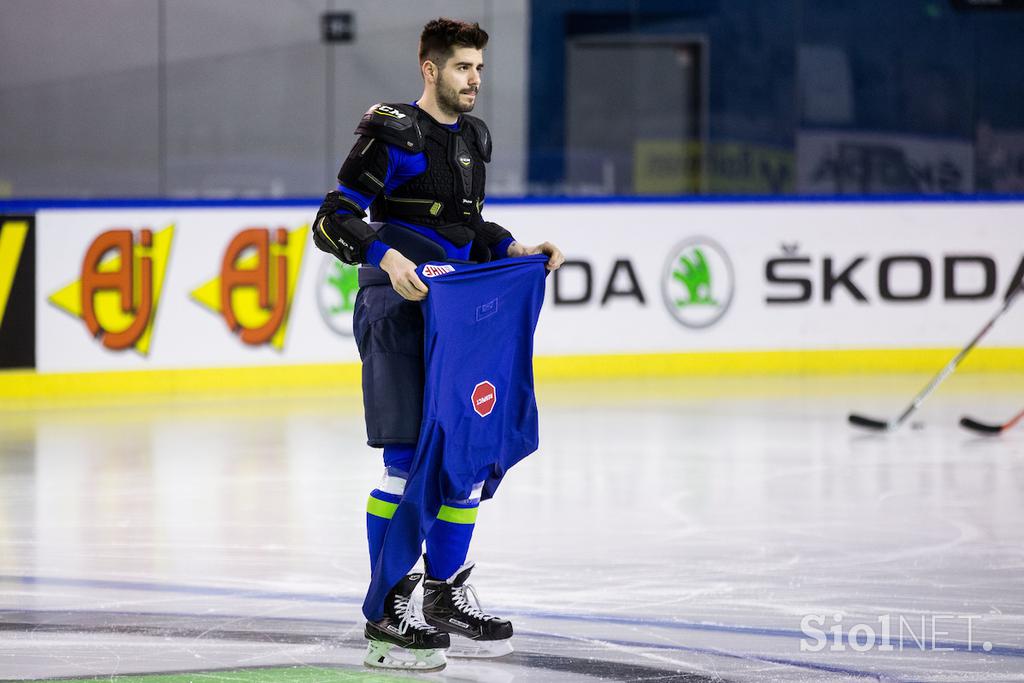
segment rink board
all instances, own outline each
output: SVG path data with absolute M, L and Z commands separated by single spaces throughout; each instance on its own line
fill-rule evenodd
M 829 202 L 713 203 L 576 203 L 502 202 L 487 208 L 487 217 L 507 226 L 523 243 L 556 242 L 566 254 L 567 264 L 548 278 L 546 299 L 536 337 L 537 372 L 539 377 L 936 370 L 977 332 L 1024 273 L 1024 202 Z M 5 395 L 58 393 L 83 381 L 95 388 L 98 372 L 112 392 L 141 387 L 245 386 L 356 381 L 358 356 L 352 336 L 351 312 L 356 289 L 354 271 L 315 249 L 308 232 L 316 206 L 217 207 L 168 205 L 115 208 L 41 209 L 35 213 L 34 298 L 35 368 L 5 372 L 0 389 Z M 1024 307 L 1011 307 L 965 364 L 964 370 L 1024 370 Z

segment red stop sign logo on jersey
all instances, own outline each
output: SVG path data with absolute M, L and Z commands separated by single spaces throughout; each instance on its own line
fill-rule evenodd
M 485 417 L 491 413 L 496 403 L 496 390 L 493 384 L 488 381 L 483 381 L 476 385 L 471 395 L 472 406 L 475 412 L 482 417 Z

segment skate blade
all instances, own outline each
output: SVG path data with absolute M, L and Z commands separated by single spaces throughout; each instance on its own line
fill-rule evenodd
M 473 640 L 454 633 L 450 634 L 451 645 L 447 652 L 448 656 L 455 658 L 480 659 L 485 659 L 502 657 L 512 653 L 514 649 L 510 638 L 496 641 L 483 641 Z
M 444 649 L 407 649 L 394 644 L 380 641 L 370 641 L 362 663 L 368 667 L 378 669 L 430 672 L 443 670 L 446 666 L 447 662 Z

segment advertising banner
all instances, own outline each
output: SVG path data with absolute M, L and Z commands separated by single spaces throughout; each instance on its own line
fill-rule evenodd
M 977 135 L 977 156 L 978 160 L 977 179 L 977 189 L 981 192 L 1010 193 L 1024 193 L 1024 130 L 999 130 L 987 125 L 979 125 Z
M 351 314 L 356 288 L 355 270 L 316 250 L 309 237 L 312 209 L 157 209 L 40 211 L 38 219 L 41 248 L 38 298 L 39 368 L 43 371 L 218 367 L 351 361 L 358 359 L 351 337 Z
M 486 210 L 487 217 L 508 227 L 525 245 L 550 240 L 562 247 L 568 262 L 547 280 L 547 297 L 537 334 L 537 355 L 819 349 L 944 348 L 961 346 L 996 309 L 1002 297 L 1024 276 L 1024 242 L 1020 238 L 1024 206 L 1016 203 L 765 203 L 737 204 L 498 204 Z M 358 361 L 351 319 L 358 285 L 355 270 L 316 250 L 308 234 L 315 207 L 299 208 L 48 210 L 37 214 L 37 365 L 42 372 L 93 370 L 234 367 Z M 984 341 L 991 346 L 1024 347 L 1024 308 L 1013 308 Z
M 564 250 L 568 262 L 548 279 L 548 298 L 538 327 L 537 352 L 543 354 L 581 354 L 755 350 L 946 348 L 962 346 L 997 308 L 1002 297 L 1024 276 L 1024 205 L 1005 203 L 805 203 L 494 206 L 488 217 L 508 227 L 524 244 L 550 239 Z M 986 345 L 1024 348 L 1024 307 L 1013 308 L 985 340 Z
M 794 154 L 789 150 L 737 142 L 689 143 L 671 139 L 640 139 L 634 145 L 633 191 L 640 195 L 686 194 L 703 191 L 714 194 L 781 194 L 792 193 L 794 188 Z
M 804 194 L 948 194 L 969 193 L 974 190 L 974 145 L 969 141 L 906 135 L 851 131 L 803 130 L 797 134 L 797 192 Z
M 0 216 L 0 368 L 6 369 L 21 368 L 32 368 L 35 363 L 35 246 L 34 218 L 30 216 Z

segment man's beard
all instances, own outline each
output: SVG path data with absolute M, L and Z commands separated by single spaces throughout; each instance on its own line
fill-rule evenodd
M 436 97 L 439 108 L 446 114 L 456 116 L 461 113 L 467 113 L 472 111 L 475 104 L 475 100 L 467 104 L 460 103 L 460 92 L 448 85 L 443 76 L 439 72 L 439 77 L 436 86 Z M 477 89 L 470 89 L 475 93 Z

